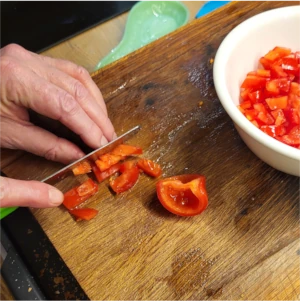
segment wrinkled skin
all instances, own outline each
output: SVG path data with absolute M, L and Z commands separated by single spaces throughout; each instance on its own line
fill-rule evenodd
M 113 139 L 116 135 L 112 124 L 108 116 L 107 111 L 101 92 L 91 78 L 87 70 L 68 61 L 50 58 L 30 52 L 15 44 L 12 44 L 0 49 L 1 83 L 0 132 L 1 148 L 21 149 L 49 159 L 67 164 L 85 155 L 76 145 L 45 130 L 32 124 L 29 120 L 28 108 L 37 113 L 58 121 L 80 136 L 85 143 L 92 148 L 100 147 Z M 21 181 L 0 177 L 0 193 L 1 207 L 14 206 L 47 207 L 58 206 L 63 200 L 63 194 L 52 186 L 35 181 Z

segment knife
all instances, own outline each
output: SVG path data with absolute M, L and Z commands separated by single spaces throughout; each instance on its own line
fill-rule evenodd
M 121 144 L 123 143 L 132 137 L 139 131 L 141 127 L 138 125 L 133 128 L 117 138 L 105 145 L 91 152 L 85 156 L 78 160 L 74 162 L 54 173 L 41 181 L 43 182 L 52 185 L 54 185 L 63 179 L 67 177 L 72 174 L 73 174 L 72 169 L 81 164 L 82 162 L 91 160 L 95 162 L 98 158 L 98 157 L 113 150 L 116 146 Z
M 47 300 L 43 293 L 40 289 L 35 279 L 30 272 L 24 262 L 22 258 L 17 251 L 5 231 L 0 226 L 1 232 L 1 245 L 0 243 L 2 263 L 1 268 L 1 274 L 5 281 L 8 287 L 16 300 Z
M 138 125 L 133 128 L 107 144 L 91 152 L 80 159 L 66 166 L 58 171 L 47 177 L 40 182 L 43 182 L 52 185 L 54 185 L 63 179 L 73 174 L 72 169 L 79 165 L 84 161 L 92 160 L 93 161 L 97 161 L 98 157 L 106 153 L 111 151 L 118 145 L 122 144 L 131 138 L 142 128 Z M 0 208 L 0 220 L 14 211 L 19 207 L 8 207 L 6 208 Z M 1 175 L 4 176 L 2 172 Z

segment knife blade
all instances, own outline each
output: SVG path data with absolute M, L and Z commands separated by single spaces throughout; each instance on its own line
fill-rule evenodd
M 56 184 L 63 179 L 73 174 L 72 169 L 79 165 L 80 164 L 84 161 L 88 161 L 90 160 L 95 161 L 99 158 L 98 157 L 113 150 L 116 146 L 122 144 L 126 141 L 132 137 L 139 131 L 141 127 L 138 125 L 128 131 L 112 141 L 105 145 L 91 152 L 80 159 L 68 165 L 56 172 L 42 180 L 42 182 L 52 185 Z

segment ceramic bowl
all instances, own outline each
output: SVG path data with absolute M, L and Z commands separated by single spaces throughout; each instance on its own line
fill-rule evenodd
M 258 59 L 276 46 L 280 46 L 290 48 L 294 51 L 300 51 L 300 6 L 289 6 L 291 7 L 280 8 L 267 11 L 254 16 L 241 23 L 230 32 L 225 38 L 218 49 L 214 62 L 213 77 L 216 91 L 222 105 L 232 120 L 240 136 L 252 152 L 263 161 L 278 170 L 296 176 L 300 177 L 300 150 L 282 143 L 264 133 L 250 122 L 246 118 L 238 109 L 240 88 L 241 84 L 245 78 L 247 73 L 258 68 Z

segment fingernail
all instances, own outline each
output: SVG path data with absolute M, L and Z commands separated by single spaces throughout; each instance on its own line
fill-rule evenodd
M 101 138 L 100 144 L 101 142 L 101 146 L 105 145 L 109 142 L 108 141 L 103 135 Z
M 60 205 L 63 201 L 64 197 L 63 198 L 63 193 L 57 189 L 55 188 L 49 188 L 49 201 L 51 205 L 56 206 Z

